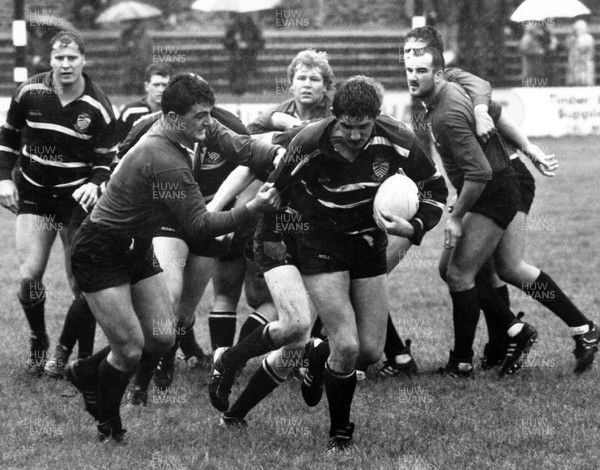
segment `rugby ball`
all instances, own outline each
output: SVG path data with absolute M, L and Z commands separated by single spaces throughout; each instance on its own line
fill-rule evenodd
M 415 183 L 405 175 L 395 174 L 384 181 L 379 188 L 375 196 L 373 205 L 374 211 L 384 211 L 400 217 L 409 220 L 416 214 L 419 206 L 419 200 L 418 189 Z

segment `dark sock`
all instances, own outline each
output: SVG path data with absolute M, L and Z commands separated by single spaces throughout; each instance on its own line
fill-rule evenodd
M 317 316 L 315 322 L 311 331 L 311 337 L 323 339 L 327 338 L 326 337 L 322 332 L 323 326 L 321 319 Z
M 122 398 L 128 385 L 132 372 L 115 369 L 105 358 L 100 365 L 98 373 L 98 402 L 100 417 L 100 423 L 119 417 L 119 410 Z
M 256 329 L 265 326 L 269 321 L 258 312 L 253 312 L 246 320 L 242 326 L 239 334 L 238 343 L 242 341 L 252 332 Z
M 147 390 L 153 375 L 153 373 L 157 366 L 160 360 L 160 356 L 150 354 L 145 351 L 143 351 L 140 361 L 132 378 L 132 382 L 135 387 L 143 390 Z
M 209 330 L 213 351 L 219 347 L 228 347 L 233 345 L 236 328 L 236 312 L 219 312 L 211 311 L 209 315 Z
M 21 284 L 21 288 L 18 297 L 21 304 L 30 327 L 31 332 L 38 338 L 42 336 L 46 335 L 44 308 L 46 298 L 44 285 L 42 281 L 24 280 Z
M 499 294 L 497 289 L 493 288 L 489 281 L 486 277 L 477 275 L 476 278 L 476 287 L 479 301 L 479 305 L 484 314 L 488 331 L 489 346 L 491 354 L 498 353 L 499 356 L 504 352 L 505 346 L 505 338 L 509 327 L 517 321 L 516 317 Z
M 507 306 L 510 307 L 510 298 L 508 286 L 505 283 L 504 285 L 499 287 L 495 288 L 496 292 L 500 298 L 504 301 Z
M 336 430 L 344 429 L 350 422 L 350 410 L 357 381 L 355 369 L 350 373 L 341 373 L 331 370 L 328 363 L 325 365 L 324 378 L 324 384 L 329 406 L 329 411 L 331 423 L 330 436 L 334 435 Z
M 586 317 L 571 301 L 549 275 L 542 271 L 534 283 L 523 283 L 521 289 L 533 298 L 549 309 L 570 327 L 576 327 L 589 324 L 589 320 Z
M 103 360 L 107 357 L 111 350 L 110 346 L 106 346 L 86 359 L 80 361 L 78 366 L 81 371 L 87 376 L 97 376 L 99 367 Z
M 405 346 L 399 335 L 391 318 L 391 316 L 388 312 L 388 317 L 386 335 L 386 339 L 384 347 L 384 353 L 386 357 L 389 361 L 394 362 L 395 360 L 395 356 L 400 354 L 403 349 L 405 349 Z
M 312 360 L 309 365 L 308 372 L 313 378 L 317 378 L 322 376 L 325 366 L 325 364 L 329 356 L 330 352 L 330 347 L 328 341 L 322 341 L 314 350 Z
M 269 323 L 262 329 L 256 329 L 241 342 L 226 351 L 221 357 L 221 363 L 226 368 L 236 369 L 242 366 L 249 360 L 254 357 L 260 356 L 269 352 L 281 346 L 273 343 L 268 330 Z
M 454 355 L 461 361 L 470 362 L 473 356 L 473 352 L 472 348 L 479 316 L 479 306 L 477 290 L 475 287 L 464 291 L 454 292 L 449 292 L 452 298 L 453 308 L 453 319 L 455 339 L 454 342 Z
M 79 341 L 79 358 L 89 357 L 93 350 L 96 321 L 83 295 L 79 294 L 74 299 L 67 312 L 61 335 L 59 339 L 59 343 L 67 348 L 69 352 L 73 350 L 76 342 Z
M 268 362 L 264 359 L 261 366 L 254 374 L 245 388 L 237 400 L 225 414 L 228 417 L 237 417 L 244 418 L 250 410 L 254 408 L 257 404 L 265 398 L 278 386 L 285 381 L 277 376 L 273 371 Z
M 193 319 L 191 324 L 188 326 L 178 323 L 177 331 L 176 336 L 178 340 L 178 344 L 185 356 L 193 355 L 200 346 L 198 344 L 196 340 L 194 331 L 195 319 Z

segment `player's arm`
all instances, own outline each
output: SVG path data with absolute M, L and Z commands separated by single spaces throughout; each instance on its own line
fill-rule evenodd
M 538 170 L 545 176 L 551 177 L 555 176 L 558 165 L 557 158 L 553 155 L 547 155 L 537 146 L 531 143 L 520 127 L 508 112 L 502 111 L 496 123 L 498 130 L 502 136 L 523 152 L 532 162 Z
M 254 199 L 243 205 L 226 212 L 208 212 L 199 188 L 193 177 L 191 170 L 173 169 L 157 172 L 154 178 L 157 184 L 161 187 L 176 188 L 180 197 L 165 199 L 164 203 L 167 205 L 181 226 L 187 241 L 194 246 L 206 243 L 207 239 L 226 234 L 240 228 L 247 226 L 253 222 L 255 216 L 262 212 L 277 209 L 280 200 L 276 191 L 268 184 L 263 185 Z
M 487 181 L 491 180 L 493 175 L 491 167 L 470 125 L 465 111 L 456 106 L 443 116 L 444 122 L 441 126 L 440 139 L 443 145 L 449 148 L 456 163 L 462 171 L 464 181 L 460 193 L 445 227 L 445 248 L 453 248 L 458 240 L 462 235 L 462 220 L 464 216 L 472 207 L 478 199 L 485 188 Z
M 268 174 L 273 167 L 273 162 L 278 155 L 282 155 L 285 151 L 282 147 L 270 144 L 259 139 L 255 139 L 250 136 L 240 135 L 234 132 L 213 118 L 211 126 L 206 131 L 206 146 L 210 148 L 213 147 L 228 160 L 240 165 L 244 165 L 249 167 L 258 175 Z
M 285 130 L 294 127 L 303 125 L 303 121 L 295 117 L 285 113 L 281 112 L 276 112 L 271 115 L 271 124 L 274 130 Z
M 477 136 L 485 142 L 491 137 L 495 131 L 494 123 L 488 112 L 491 101 L 492 88 L 490 83 L 476 76 L 456 67 L 450 67 L 445 70 L 444 76 L 447 81 L 454 82 L 461 86 L 469 96 L 473 104 Z
M 23 102 L 24 96 L 22 92 L 24 85 L 16 91 L 9 108 L 5 124 L 0 129 L 0 204 L 14 213 L 18 211 L 18 192 L 15 184 L 12 179 L 12 171 L 18 158 L 20 153 L 19 149 L 21 141 L 21 128 L 25 126 L 26 122 L 26 117 Z
M 254 181 L 257 179 L 256 174 L 248 167 L 241 165 L 233 170 L 222 183 L 210 202 L 207 205 L 207 210 L 214 212 L 222 210 Z
M 275 112 L 281 111 L 281 105 L 277 105 L 270 108 L 264 112 L 259 115 L 255 120 L 246 126 L 248 130 L 251 135 L 256 134 L 260 134 L 280 130 L 279 128 L 275 128 L 272 122 L 272 116 Z

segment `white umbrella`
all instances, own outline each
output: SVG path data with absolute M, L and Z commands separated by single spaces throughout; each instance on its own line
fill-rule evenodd
M 542 21 L 549 18 L 571 18 L 582 15 L 587 15 L 591 13 L 589 9 L 582 3 L 578 0 L 525 0 L 515 11 L 509 19 L 516 22 L 537 21 Z
M 97 18 L 95 22 L 98 23 L 108 23 L 144 19 L 163 16 L 161 10 L 153 6 L 147 4 L 134 1 L 123 1 L 110 7 L 101 13 Z
M 208 12 L 221 11 L 228 11 L 244 13 L 254 11 L 265 10 L 277 7 L 280 3 L 280 0 L 196 0 L 191 6 L 191 10 L 196 10 Z

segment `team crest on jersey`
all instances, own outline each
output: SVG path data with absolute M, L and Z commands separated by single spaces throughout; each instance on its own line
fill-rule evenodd
M 390 165 L 389 160 L 383 157 L 376 157 L 373 163 L 373 170 L 376 179 L 380 179 L 387 175 Z
M 91 118 L 89 114 L 87 113 L 81 113 L 77 118 L 76 122 L 74 126 L 75 129 L 80 132 L 85 132 L 89 127 L 91 123 Z
M 212 163 L 215 163 L 219 161 L 221 157 L 221 156 L 219 153 L 215 152 L 208 152 L 208 161 Z

